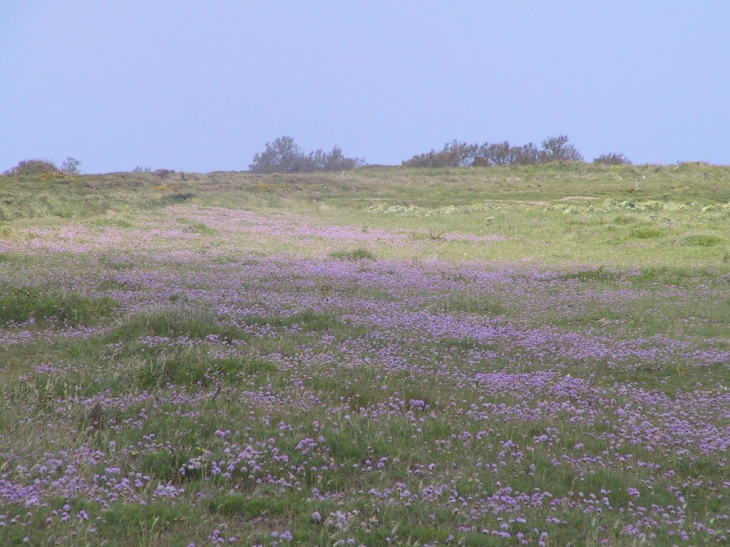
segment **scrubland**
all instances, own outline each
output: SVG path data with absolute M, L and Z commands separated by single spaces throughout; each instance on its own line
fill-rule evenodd
M 18 178 L 0 177 L 0 545 L 266 545 L 725 545 L 730 537 L 728 452 L 730 428 L 730 168 L 697 164 L 605 167 L 582 164 L 551 164 L 534 167 L 447 169 L 363 168 L 345 173 L 290 175 L 146 173 Z

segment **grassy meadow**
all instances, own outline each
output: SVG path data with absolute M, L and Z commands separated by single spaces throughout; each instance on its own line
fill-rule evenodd
M 730 168 L 698 163 L 667 166 L 607 166 L 564 164 L 504 168 L 426 169 L 371 167 L 336 174 L 130 173 L 76 176 L 0 177 L 0 545 L 65 546 L 288 546 L 723 545 L 730 537 Z

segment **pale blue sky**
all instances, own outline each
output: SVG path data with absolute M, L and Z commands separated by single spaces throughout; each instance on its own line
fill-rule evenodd
M 438 1 L 132 0 L 0 0 L 0 172 L 29 157 L 61 162 L 69 155 L 81 160 L 85 173 L 120 171 L 140 166 L 190 171 L 245 170 L 267 141 L 290 134 L 305 151 L 339 145 L 348 156 L 364 157 L 368 163 L 395 164 L 455 139 L 476 143 L 504 141 L 519 144 L 565 133 L 588 161 L 605 152 L 621 152 L 637 163 L 672 163 L 691 159 L 730 165 L 730 1 Z

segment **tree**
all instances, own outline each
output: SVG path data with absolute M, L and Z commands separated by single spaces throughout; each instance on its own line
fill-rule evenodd
M 79 167 L 82 163 L 80 161 L 72 157 L 67 157 L 61 165 L 60 170 L 65 173 L 71 175 L 79 175 L 80 173 Z
M 541 162 L 570 161 L 582 161 L 583 157 L 573 145 L 569 145 L 567 136 L 562 135 L 557 137 L 549 137 L 541 143 L 542 148 L 541 157 Z
M 612 165 L 630 165 L 633 163 L 622 154 L 614 153 L 607 153 L 609 154 L 604 154 L 594 159 L 593 163 L 597 164 Z

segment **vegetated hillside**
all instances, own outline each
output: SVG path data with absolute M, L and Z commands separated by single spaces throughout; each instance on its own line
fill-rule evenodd
M 69 176 L 58 173 L 54 176 L 0 177 L 0 222 L 24 218 L 52 217 L 81 218 L 102 214 L 110 210 L 150 209 L 186 202 L 232 207 L 312 207 L 325 203 L 331 206 L 361 208 L 383 201 L 405 205 L 425 206 L 460 205 L 494 199 L 540 201 L 551 201 L 572 196 L 582 196 L 623 200 L 632 199 L 689 202 L 697 201 L 703 204 L 726 203 L 730 200 L 730 167 L 691 162 L 669 166 L 605 166 L 580 163 L 557 163 L 533 166 L 509 167 L 419 169 L 403 167 L 368 167 L 342 173 L 256 174 L 245 172 L 218 172 L 195 174 L 170 171 L 117 173 L 98 175 Z

